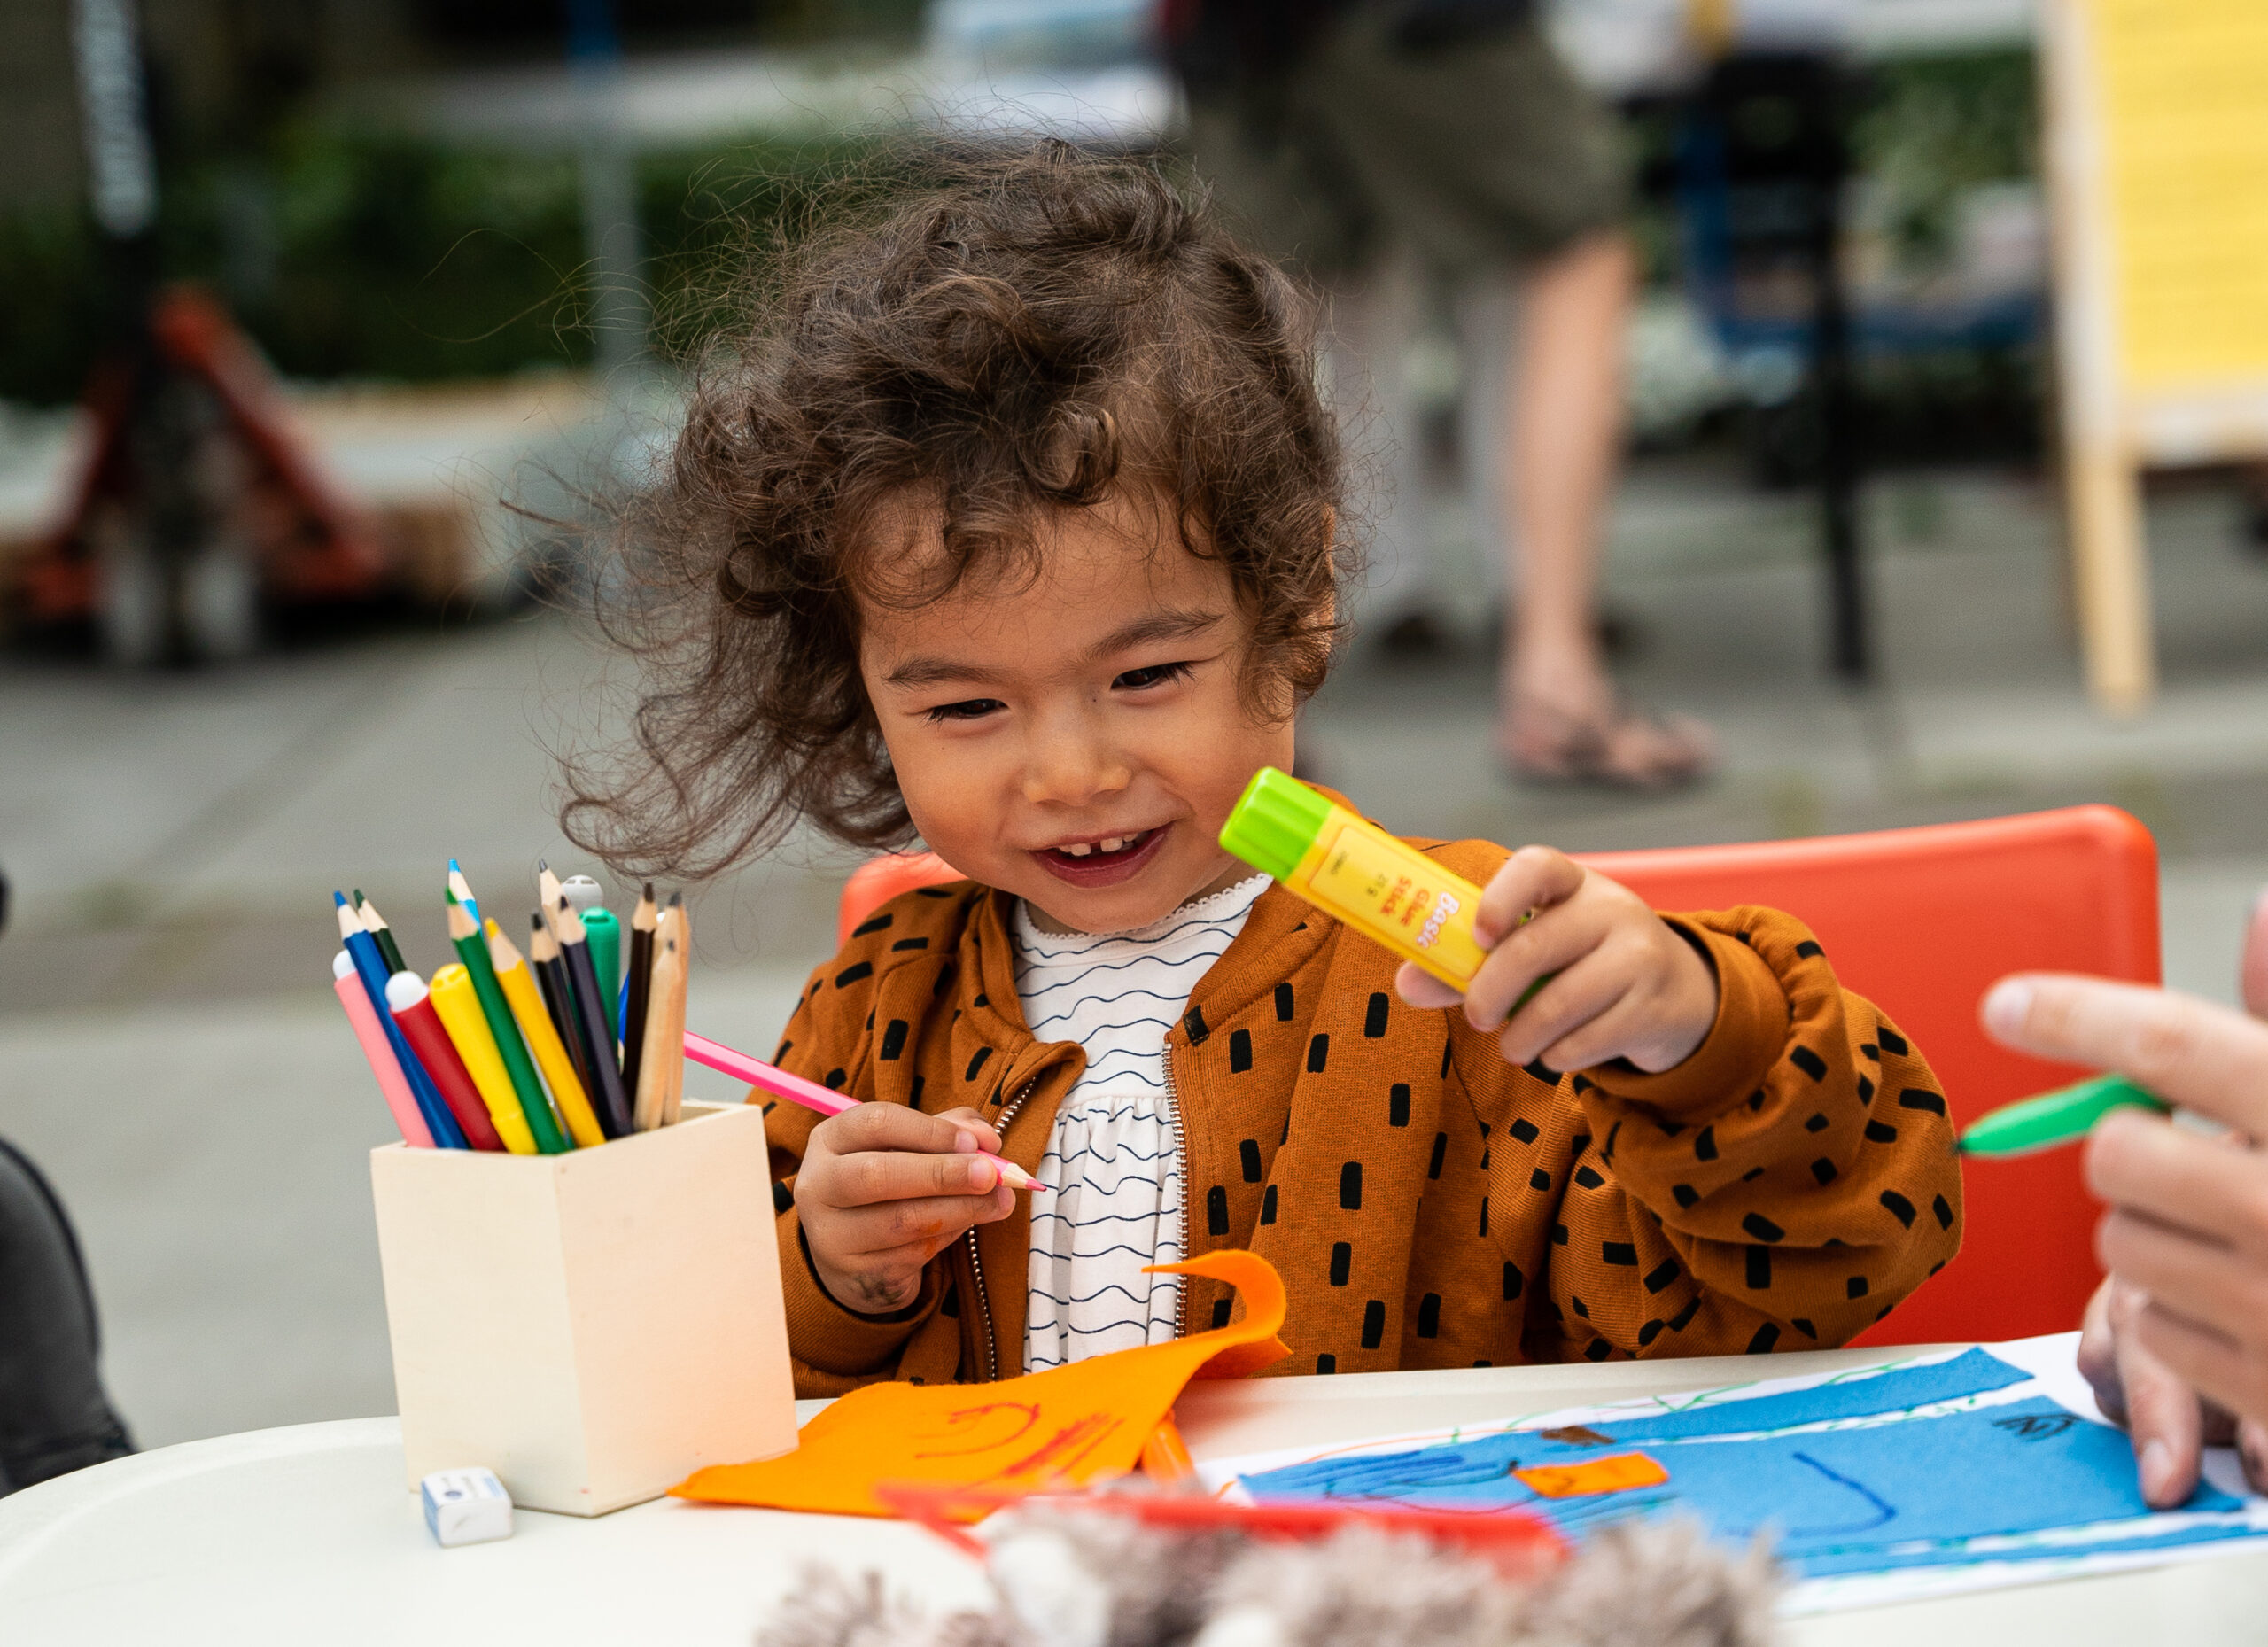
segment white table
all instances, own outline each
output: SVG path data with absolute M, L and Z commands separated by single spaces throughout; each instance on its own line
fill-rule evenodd
M 379 1418 L 296 1426 L 186 1444 L 105 1464 L 0 1499 L 0 1642 L 11 1647 L 228 1643 L 231 1647 L 532 1642 L 548 1647 L 746 1647 L 766 1611 L 810 1558 L 885 1568 L 897 1585 L 941 1605 L 983 1602 L 988 1594 L 977 1569 L 926 1533 L 903 1524 L 656 1502 L 591 1521 L 522 1511 L 512 1540 L 444 1551 L 429 1542 L 416 1499 L 405 1491 L 397 1420 Z M 1178 1407 L 1183 1430 L 1200 1458 L 1720 1385 L 1755 1377 L 1756 1361 L 1736 1359 L 1280 1379 L 1192 1387 Z M 2268 1554 L 2245 1554 L 2157 1569 L 1799 1620 L 1786 1627 L 1790 1647 L 1960 1647 L 1968 1643 L 2192 1646 L 2268 1640 Z M 1773 1357 L 1775 1375 L 1876 1364 L 1883 1352 L 1849 1350 Z

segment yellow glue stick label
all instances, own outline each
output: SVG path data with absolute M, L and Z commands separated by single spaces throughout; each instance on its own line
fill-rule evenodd
M 1343 825 L 1308 880 L 1308 891 L 1352 924 L 1459 988 L 1469 983 L 1487 956 L 1473 935 L 1478 890 L 1400 842 L 1379 839 L 1357 825 Z

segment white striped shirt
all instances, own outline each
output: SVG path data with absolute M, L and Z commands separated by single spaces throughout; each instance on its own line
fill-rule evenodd
M 1020 903 L 1014 921 L 1018 991 L 1028 1025 L 1040 1041 L 1077 1041 L 1087 1053 L 1087 1067 L 1058 1107 L 1048 1146 L 1036 1175 L 1051 1193 L 1032 1199 L 1025 1370 L 1033 1372 L 1101 1353 L 1171 1340 L 1177 1334 L 1179 1278 L 1142 1274 L 1146 1264 L 1177 1262 L 1183 1255 L 1183 1185 L 1177 1122 L 1164 1064 L 1165 1037 L 1184 1011 L 1194 986 L 1237 936 L 1269 879 L 1261 874 L 1181 907 L 1149 928 L 1104 935 L 1041 933 Z

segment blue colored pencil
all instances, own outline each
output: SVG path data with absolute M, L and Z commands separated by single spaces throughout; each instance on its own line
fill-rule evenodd
M 342 940 L 371 1001 L 438 1147 L 465 1149 L 470 1147 L 459 1125 L 422 1063 L 394 1022 L 384 992 L 389 973 L 375 938 L 360 925 L 343 893 L 335 892 Z

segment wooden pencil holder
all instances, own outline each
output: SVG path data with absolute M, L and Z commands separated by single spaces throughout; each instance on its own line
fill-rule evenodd
M 372 1152 L 372 1184 L 409 1488 L 432 1470 L 483 1465 L 494 1471 L 518 1506 L 590 1516 L 652 1499 L 699 1467 L 776 1456 L 797 1443 L 763 1115 L 757 1106 L 687 1107 L 678 1125 L 551 1157 L 384 1146 Z

